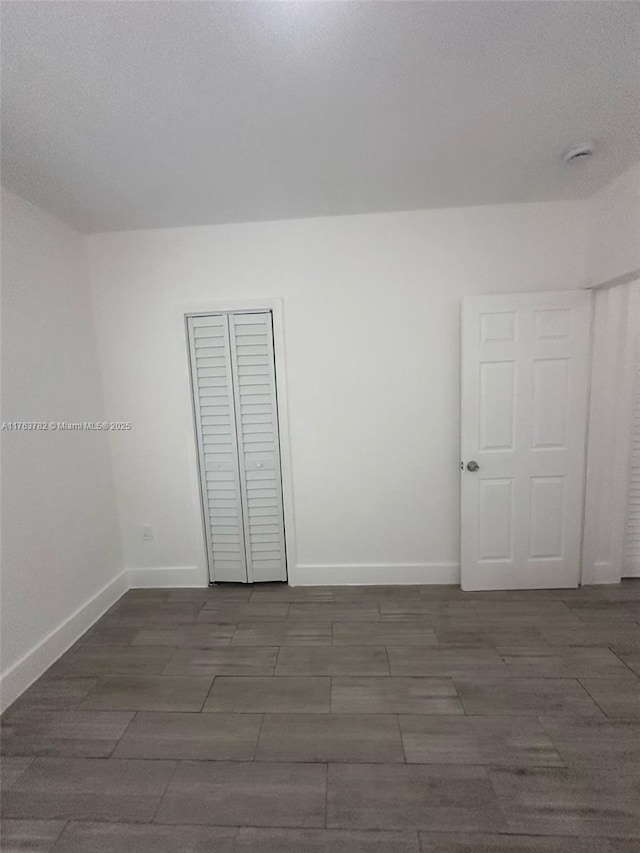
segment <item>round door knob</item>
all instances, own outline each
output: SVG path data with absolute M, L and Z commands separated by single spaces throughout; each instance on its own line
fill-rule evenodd
M 263 467 L 263 463 L 259 462 L 255 464 L 257 468 L 261 468 Z
M 480 466 L 479 465 L 476 461 L 470 461 L 466 466 L 468 471 L 472 472 L 476 472 L 478 471 Z

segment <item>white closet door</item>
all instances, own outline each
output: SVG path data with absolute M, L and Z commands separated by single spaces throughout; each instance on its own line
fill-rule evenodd
M 638 347 L 635 379 L 634 408 L 632 419 L 629 478 L 627 511 L 622 572 L 623 577 L 640 576 L 640 347 Z
M 238 452 L 235 421 L 228 319 L 226 315 L 188 318 L 188 328 L 196 427 L 198 443 L 204 521 L 210 578 L 216 581 L 247 582 L 247 577 Z
M 275 372 L 274 363 L 272 317 L 270 312 L 258 313 L 241 313 L 229 315 L 231 351 L 239 451 L 240 474 L 242 493 L 247 574 L 249 582 L 283 580 L 287 578 L 285 547 Z

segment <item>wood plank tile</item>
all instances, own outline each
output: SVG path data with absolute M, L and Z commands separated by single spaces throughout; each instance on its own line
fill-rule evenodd
M 629 772 L 620 767 L 607 772 L 605 767 L 576 769 L 510 768 L 490 769 L 489 773 L 510 831 L 525 834 L 556 835 L 570 835 L 590 838 L 600 836 L 640 838 L 640 774 L 636 768 Z
M 220 675 L 235 676 L 273 676 L 278 652 L 277 647 L 238 647 L 230 646 L 226 648 L 194 649 L 177 649 L 164 669 L 164 675 L 170 676 L 187 675 L 195 676 L 202 675 L 216 676 Z
M 213 622 L 220 623 L 224 622 L 271 621 L 279 621 L 287 617 L 290 604 L 281 602 L 250 602 L 240 603 L 231 602 L 222 604 L 217 602 L 207 603 L 198 615 L 197 622 Z
M 232 641 L 232 646 L 287 646 L 308 645 L 312 646 L 333 645 L 332 623 L 309 623 L 293 621 L 273 622 L 239 623 Z
M 397 718 L 389 715 L 315 714 L 285 714 L 281 715 L 267 715 L 264 720 L 256 752 L 256 761 L 405 763 Z
M 173 826 L 163 826 L 158 824 L 70 822 L 56 845 L 55 853 L 144 853 L 235 853 L 234 841 L 237 833 L 236 828 L 224 827 Z
M 297 602 L 304 603 L 327 602 L 332 603 L 335 599 L 335 591 L 333 587 L 327 586 L 320 586 L 292 587 L 285 583 L 277 583 L 269 584 L 262 583 L 255 586 L 251 595 L 251 603 L 293 603 Z
M 127 601 L 117 605 L 106 614 L 101 621 L 102 625 L 107 626 L 137 627 L 139 630 L 143 628 L 175 626 L 182 624 L 189 624 L 195 622 L 203 606 L 202 602 L 141 601 L 137 602 Z M 237 621 L 235 620 L 215 620 L 219 621 Z
M 0 785 L 4 791 L 10 789 L 13 785 L 26 770 L 34 759 L 32 756 L 16 757 L 7 756 L 2 758 L 1 764 L 0 781 Z
M 573 602 L 568 605 L 573 613 L 579 618 L 582 623 L 589 625 L 596 625 L 611 624 L 617 627 L 625 625 L 634 626 L 637 621 L 632 609 L 633 605 L 622 602 L 597 601 L 599 602 Z
M 137 631 L 132 641 L 133 646 L 165 646 L 177 648 L 198 648 L 202 649 L 224 647 L 229 645 L 236 629 L 236 623 L 206 623 L 169 628 L 154 628 Z
M 204 712 L 274 713 L 327 713 L 330 709 L 330 677 L 267 677 L 261 678 L 225 677 L 217 676 L 203 709 Z
M 572 626 L 540 625 L 540 632 L 546 642 L 553 646 L 590 646 L 609 647 L 616 645 L 637 646 L 640 650 L 640 633 L 636 628 L 629 625 L 619 626 L 612 624 L 588 625 L 581 623 L 577 625 Z
M 131 711 L 50 710 L 32 709 L 9 717 L 2 725 L 0 748 L 3 755 L 64 756 L 87 757 L 109 757 L 134 715 Z
M 403 620 L 379 622 L 333 622 L 333 644 L 339 646 L 364 646 L 368 645 L 379 646 L 413 646 L 424 647 L 438 645 L 438 640 L 433 629 L 425 626 L 420 620 Z
M 640 721 L 614 720 L 599 720 L 583 718 L 561 717 L 548 718 L 544 716 L 540 718 L 541 723 L 566 763 L 575 767 L 604 766 L 623 767 L 627 764 L 640 765 Z
M 576 679 L 565 679 L 469 677 L 455 677 L 454 682 L 466 713 L 473 715 L 537 715 L 541 714 L 556 715 L 604 717 L 601 710 Z
M 450 678 L 348 677 L 336 677 L 332 679 L 331 698 L 331 708 L 334 713 L 400 714 L 420 713 L 427 714 L 463 714 L 463 709 L 453 682 Z
M 161 797 L 175 768 L 175 762 L 95 759 L 36 758 L 8 791 L 3 791 L 2 798 L 3 815 L 8 818 L 148 821 L 152 819 Z
M 426 829 L 446 831 L 459 830 L 496 831 L 504 826 L 504 820 L 485 769 L 480 767 L 412 765 L 331 764 L 328 775 L 327 824 L 328 828 Z
M 524 717 L 484 717 L 400 716 L 400 726 L 407 763 L 521 766 L 564 766 L 564 762 L 545 730 L 536 719 Z
M 419 832 L 422 853 L 637 853 L 636 842 L 622 839 L 589 839 L 588 848 L 585 847 L 585 840 L 561 836 L 550 837 L 508 834 L 502 835 L 494 835 L 454 833 L 439 833 Z
M 534 626 L 527 626 L 503 628 L 463 627 L 451 627 L 449 623 L 434 626 L 434 632 L 440 645 L 447 647 L 487 647 L 494 648 L 500 645 L 511 648 L 526 646 L 542 647 L 548 645 L 543 638 L 539 628 Z
M 72 648 L 75 651 L 88 646 L 107 646 L 120 647 L 130 645 L 138 632 L 137 627 L 126 627 L 119 625 L 115 625 L 103 624 L 100 619 L 96 624 L 85 633 L 76 643 Z
M 240 828 L 236 842 L 235 853 L 419 853 L 418 839 L 416 832 L 393 832 L 377 831 L 276 829 Z
M 520 647 L 510 647 L 500 644 L 497 649 L 507 667 L 509 674 L 518 677 L 565 678 L 578 678 L 582 676 L 614 675 L 625 672 L 625 666 L 609 648 L 593 647 L 552 647 L 545 644 L 544 646 Z
M 625 677 L 591 678 L 580 678 L 581 683 L 589 694 L 608 717 L 633 720 L 640 720 L 640 680 L 629 671 Z
M 156 821 L 162 823 L 173 823 L 222 825 L 322 827 L 325 820 L 326 768 L 321 764 L 191 762 L 183 762 L 179 766 L 157 812 Z
M 106 647 L 84 646 L 76 651 L 66 654 L 50 668 L 49 673 L 54 677 L 86 676 L 95 677 L 106 675 L 160 675 L 173 655 L 173 650 L 161 647 L 142 647 L 136 646 L 116 647 L 112 646 Z
M 276 676 L 329 675 L 389 675 L 389 669 L 386 650 L 381 647 L 368 646 L 358 647 L 354 646 L 338 647 L 281 647 L 276 667 Z
M 290 605 L 288 619 L 309 622 L 356 621 L 380 621 L 380 612 L 377 606 L 366 603 L 329 603 L 319 602 L 317 603 L 294 603 Z
M 388 650 L 390 670 L 393 676 L 440 676 L 451 677 L 461 675 L 492 676 L 497 678 L 508 673 L 500 656 L 495 650 L 487 648 L 453 648 L 449 649 L 441 647 L 425 649 L 413 646 L 389 646 Z
M 113 755 L 114 758 L 183 759 L 244 761 L 253 760 L 263 715 L 247 714 L 208 714 L 139 712 L 120 741 Z
M 44 676 L 40 678 L 4 712 L 3 718 L 26 707 L 47 709 L 66 708 L 70 709 L 75 708 L 83 701 L 98 683 L 98 678 L 85 677 L 51 678 L 46 672 Z
M 0 849 L 5 853 L 50 853 L 54 844 L 65 826 L 65 821 L 27 820 L 3 820 L 0 826 Z
M 174 711 L 195 712 L 200 711 L 213 681 L 213 677 L 192 676 L 188 677 L 152 676 L 112 676 L 102 678 L 95 688 L 81 704 L 81 709 L 124 710 Z

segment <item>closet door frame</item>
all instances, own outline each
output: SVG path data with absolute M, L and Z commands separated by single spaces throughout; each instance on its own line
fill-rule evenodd
M 185 427 L 185 448 L 195 530 L 199 531 L 197 561 L 197 569 L 201 582 L 198 586 L 216 583 L 209 575 L 205 511 L 202 498 L 196 427 L 193 408 L 193 393 L 189 350 L 188 317 L 216 314 L 272 312 L 276 390 L 276 404 L 278 420 L 285 544 L 288 580 L 289 585 L 295 585 L 295 572 L 297 564 L 289 424 L 288 413 L 283 317 L 283 301 L 280 297 L 248 300 L 232 300 L 190 303 L 178 306 L 176 312 L 176 340 L 180 349 L 182 395 L 180 405 Z

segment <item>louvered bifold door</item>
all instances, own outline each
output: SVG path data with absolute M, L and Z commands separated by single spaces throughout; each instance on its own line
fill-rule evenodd
M 242 494 L 247 572 L 249 582 L 286 580 L 286 564 L 276 390 L 273 343 L 272 317 L 270 312 L 258 313 L 241 313 L 229 315 L 231 349 Z
M 240 481 L 239 460 L 236 431 L 228 315 L 216 315 L 205 317 L 188 317 L 188 327 L 196 428 L 198 443 L 204 522 L 210 578 L 216 581 L 247 582 L 247 575 Z
M 628 576 L 636 577 L 640 576 L 640 346 L 637 352 L 635 383 L 634 406 L 632 421 L 628 498 L 623 561 L 623 577 Z

